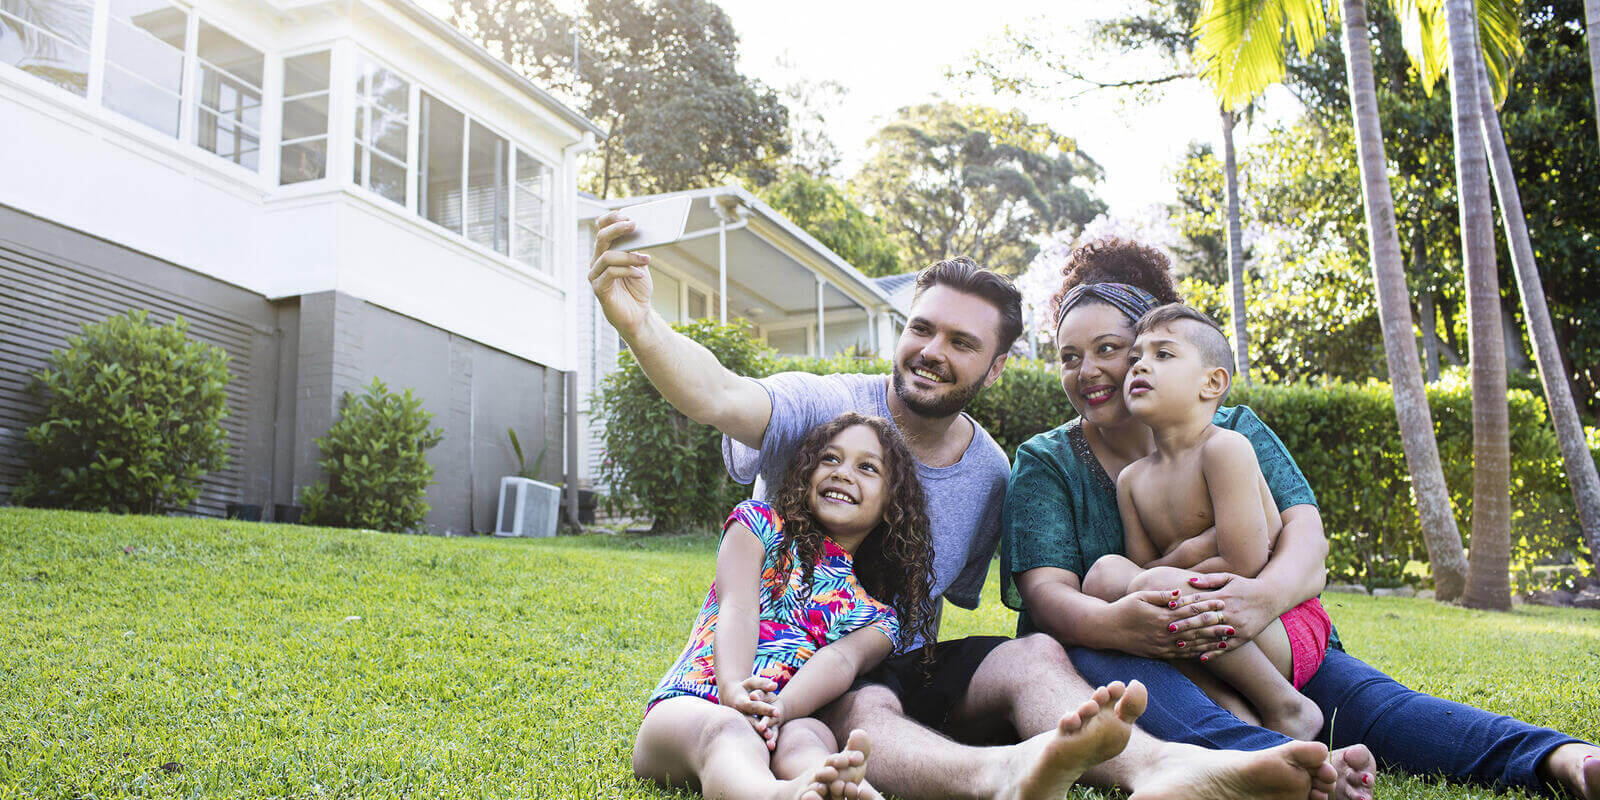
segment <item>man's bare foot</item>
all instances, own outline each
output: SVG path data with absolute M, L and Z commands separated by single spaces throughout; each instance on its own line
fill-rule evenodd
M 1600 748 L 1586 743 L 1569 743 L 1552 750 L 1539 769 L 1540 777 L 1547 782 L 1561 784 L 1572 796 L 1585 800 L 1600 800 Z
M 1138 775 L 1131 800 L 1162 800 L 1169 798 L 1188 800 L 1229 800 L 1246 797 L 1262 800 L 1327 800 L 1334 790 L 1337 776 L 1333 766 L 1328 763 L 1328 750 L 1323 744 L 1295 740 L 1264 751 L 1213 751 L 1190 745 L 1168 744 L 1155 765 Z
M 1261 710 L 1262 726 L 1299 740 L 1314 740 L 1321 729 L 1324 719 L 1319 707 L 1309 699 L 1297 692 L 1290 690 L 1285 683 L 1286 697 L 1274 699 L 1280 700 L 1277 706 Z
M 1101 687 L 1077 709 L 1062 717 L 1056 729 L 1035 736 L 1022 744 L 1013 763 L 1007 765 L 1010 777 L 997 797 L 1018 800 L 1062 797 L 1084 771 L 1120 753 L 1131 735 L 1133 723 L 1144 711 L 1148 701 L 1147 690 L 1136 681 L 1127 685 L 1117 682 Z
M 1365 745 L 1357 744 L 1332 752 L 1331 762 L 1337 774 L 1337 780 L 1332 795 L 1333 800 L 1371 800 L 1376 787 L 1376 763 L 1374 757 Z

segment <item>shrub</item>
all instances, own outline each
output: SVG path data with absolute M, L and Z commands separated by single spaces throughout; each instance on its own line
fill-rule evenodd
M 721 457 L 719 433 L 711 427 L 695 423 L 671 407 L 652 386 L 630 350 L 618 356 L 618 368 L 605 378 L 597 396 L 597 411 L 606 421 L 603 439 L 605 454 L 599 473 L 611 490 L 605 501 L 610 511 L 643 512 L 653 517 L 652 534 L 716 526 L 731 507 L 749 496 L 749 487 L 734 483 L 726 474 Z M 673 327 L 708 348 L 722 364 L 738 374 L 759 377 L 771 373 L 772 350 L 752 339 L 742 327 L 703 320 Z
M 341 416 L 323 437 L 315 439 L 322 456 L 319 463 L 327 478 L 302 491 L 301 502 L 305 507 L 303 521 L 311 524 L 408 532 L 419 527 L 430 509 L 423 497 L 433 478 L 433 469 L 426 459 L 426 451 L 442 441 L 442 428 L 429 428 L 433 417 L 408 388 L 400 394 L 390 393 L 383 382 L 375 378 L 360 397 L 345 391 L 341 403 Z
M 226 415 L 225 388 L 231 378 L 223 349 L 188 338 L 188 323 L 180 317 L 167 325 L 152 324 L 144 310 L 132 310 L 99 323 L 83 325 L 81 335 L 70 337 L 66 348 L 52 352 L 47 368 L 34 374 L 31 388 L 44 406 L 40 421 L 27 429 L 24 438 L 33 448 L 30 466 L 13 495 L 19 504 L 126 513 L 159 513 L 188 506 L 199 494 L 201 477 L 228 464 L 227 439 L 220 420 Z

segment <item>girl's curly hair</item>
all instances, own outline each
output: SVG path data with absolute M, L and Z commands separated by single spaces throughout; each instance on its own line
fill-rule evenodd
M 826 534 L 817 523 L 809 500 L 811 479 L 829 443 L 844 429 L 859 425 L 873 430 L 884 453 L 887 500 L 881 521 L 862 542 L 853 557 L 854 572 L 862 587 L 875 599 L 894 608 L 899 619 L 902 641 L 935 641 L 934 618 L 928 583 L 932 570 L 933 547 L 925 497 L 914 457 L 890 421 L 849 411 L 810 430 L 799 445 L 772 505 L 783 521 L 782 537 L 769 589 L 774 600 L 784 593 L 791 568 L 791 549 L 799 554 L 806 591 L 810 590 L 814 567 L 823 555 Z
M 1063 282 L 1050 299 L 1050 318 L 1054 319 L 1062 301 L 1070 290 L 1081 284 L 1122 283 L 1138 287 L 1153 295 L 1159 304 L 1180 303 L 1168 257 L 1156 248 L 1118 237 L 1106 236 L 1087 243 L 1073 250 L 1062 268 Z

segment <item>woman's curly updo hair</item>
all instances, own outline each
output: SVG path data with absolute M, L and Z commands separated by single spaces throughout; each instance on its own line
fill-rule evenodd
M 1086 243 L 1073 250 L 1062 268 L 1063 282 L 1050 301 L 1051 318 L 1053 319 L 1067 293 L 1081 284 L 1112 283 L 1128 284 L 1149 292 L 1161 304 L 1181 302 L 1175 286 L 1169 258 L 1156 248 L 1118 237 L 1106 236 Z
M 867 427 L 875 433 L 884 454 L 884 486 L 888 494 L 881 521 L 861 543 L 853 557 L 854 572 L 861 586 L 875 599 L 894 608 L 899 619 L 902 642 L 935 640 L 933 612 L 928 583 L 932 570 L 933 549 L 925 498 L 915 459 L 889 420 L 848 412 L 810 429 L 799 445 L 772 505 L 784 523 L 775 568 L 769 572 L 768 588 L 774 601 L 787 589 L 787 578 L 792 568 L 791 551 L 799 554 L 803 575 L 803 585 L 809 593 L 815 564 L 823 557 L 826 532 L 818 525 L 810 500 L 811 479 L 831 441 L 843 430 L 855 426 Z

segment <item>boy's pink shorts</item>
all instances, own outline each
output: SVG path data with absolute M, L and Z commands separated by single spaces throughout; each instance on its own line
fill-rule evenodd
M 1293 684 L 1296 689 L 1302 688 L 1316 673 L 1324 658 L 1331 633 L 1332 622 L 1318 598 L 1313 598 L 1289 610 L 1280 617 L 1288 636 L 1292 659 Z

